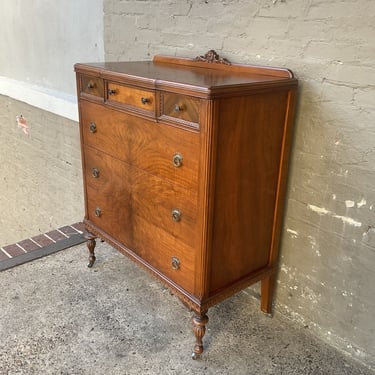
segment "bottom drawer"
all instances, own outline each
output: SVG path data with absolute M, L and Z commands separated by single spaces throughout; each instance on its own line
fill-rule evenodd
M 190 293 L 194 294 L 195 254 L 194 249 L 159 227 L 157 227 L 148 221 L 138 216 L 133 216 L 133 240 L 134 252 L 140 256 L 147 262 L 161 273 Z

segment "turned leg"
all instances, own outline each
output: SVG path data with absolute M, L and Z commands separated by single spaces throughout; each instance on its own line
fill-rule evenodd
M 92 235 L 92 234 L 87 232 L 86 234 L 85 232 L 85 238 L 87 241 L 87 247 L 89 251 L 89 261 L 88 266 L 90 269 L 93 265 L 96 259 L 94 251 L 96 244 L 96 236 Z
M 196 342 L 193 350 L 192 357 L 193 359 L 197 359 L 203 351 L 203 345 L 202 340 L 206 330 L 206 325 L 208 322 L 208 316 L 206 315 L 206 311 L 199 314 L 195 314 L 193 318 L 194 327 L 193 330 L 196 338 Z
M 275 287 L 276 281 L 276 273 L 273 273 L 273 274 L 261 280 L 261 310 L 265 313 L 271 315 L 272 315 L 272 309 L 273 295 Z

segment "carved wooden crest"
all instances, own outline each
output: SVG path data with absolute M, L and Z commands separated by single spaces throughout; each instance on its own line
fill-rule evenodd
M 222 64 L 231 65 L 231 62 L 228 60 L 219 56 L 217 52 L 213 50 L 209 50 L 205 55 L 201 56 L 198 56 L 194 59 L 197 61 L 201 61 L 211 63 L 217 63 Z

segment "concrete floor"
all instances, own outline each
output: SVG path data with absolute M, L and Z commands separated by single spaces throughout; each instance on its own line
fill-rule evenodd
M 98 243 L 97 248 L 97 261 L 93 269 L 86 268 L 87 251 L 85 245 L 80 245 L 0 273 L 0 375 L 27 374 L 79 375 L 174 374 L 232 374 L 236 375 L 263 374 L 375 374 L 350 358 L 314 338 L 307 329 L 293 323 L 277 314 L 271 319 L 260 312 L 259 303 L 248 289 L 209 310 L 210 320 L 205 338 L 206 349 L 200 360 L 193 361 L 190 356 L 194 341 L 191 322 L 191 313 L 161 284 L 126 258 L 104 243 Z

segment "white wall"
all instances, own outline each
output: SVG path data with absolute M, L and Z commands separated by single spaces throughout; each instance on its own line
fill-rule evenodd
M 27 103 L 72 119 L 77 119 L 75 92 L 76 88 L 73 67 L 74 63 L 88 61 L 102 61 L 104 57 L 103 36 L 103 0 L 68 0 L 60 1 L 38 0 L 1 0 L 0 8 L 0 94 L 9 96 Z

